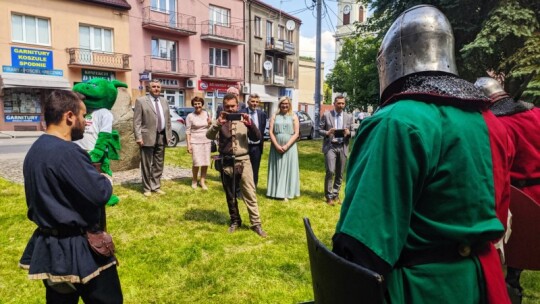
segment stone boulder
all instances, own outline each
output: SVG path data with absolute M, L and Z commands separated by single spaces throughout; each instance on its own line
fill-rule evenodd
M 140 160 L 140 154 L 138 145 L 135 142 L 133 128 L 133 110 L 131 104 L 131 99 L 127 89 L 125 88 L 118 88 L 118 95 L 115 104 L 111 110 L 114 116 L 113 129 L 119 131 L 121 145 L 120 160 L 115 161 L 111 161 L 111 168 L 113 172 L 113 177 L 115 171 L 124 171 L 139 168 Z

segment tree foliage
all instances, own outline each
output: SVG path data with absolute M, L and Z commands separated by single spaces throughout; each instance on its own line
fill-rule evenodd
M 364 110 L 370 105 L 378 104 L 379 94 L 379 86 L 377 69 L 375 60 L 380 43 L 379 39 L 371 35 L 367 36 L 361 36 L 345 39 L 341 52 L 332 71 L 327 77 L 326 83 L 336 92 L 346 93 L 348 101 L 349 108 L 360 108 Z
M 505 88 L 512 96 L 517 97 L 523 96 L 527 100 L 540 103 L 540 1 L 534 0 L 501 0 L 497 1 L 481 0 L 434 0 L 428 1 L 406 0 L 363 0 L 362 2 L 371 8 L 373 15 L 366 24 L 357 26 L 360 34 L 376 33 L 378 37 L 382 38 L 390 26 L 404 10 L 419 4 L 430 4 L 435 6 L 446 15 L 453 27 L 455 39 L 456 59 L 460 76 L 467 80 L 474 82 L 477 77 L 491 75 L 505 81 Z

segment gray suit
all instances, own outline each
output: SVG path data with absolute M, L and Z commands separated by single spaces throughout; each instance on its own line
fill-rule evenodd
M 165 128 L 162 133 L 157 131 L 157 117 L 152 95 L 147 95 L 137 99 L 135 103 L 133 123 L 135 140 L 138 141 L 142 140 L 143 145 L 140 149 L 141 153 L 141 167 L 143 187 L 145 192 L 155 191 L 160 188 L 160 179 L 162 175 L 164 162 L 165 147 L 172 136 L 169 108 L 167 101 L 161 97 L 159 99 L 165 120 Z
M 337 139 L 332 135 L 327 134 L 331 128 L 336 128 L 336 114 L 335 109 L 324 113 L 320 121 L 319 134 L 324 137 L 322 151 L 325 155 L 325 166 L 326 170 L 325 183 L 325 197 L 328 199 L 334 199 L 338 198 L 348 155 L 348 146 L 350 138 L 350 135 L 343 138 L 342 142 L 336 142 Z M 343 129 L 348 129 L 350 133 L 353 120 L 352 115 L 348 113 L 342 112 Z

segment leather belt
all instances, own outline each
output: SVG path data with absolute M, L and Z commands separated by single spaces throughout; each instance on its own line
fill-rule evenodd
M 518 188 L 522 188 L 530 186 L 539 185 L 540 185 L 540 178 L 522 179 L 516 179 L 512 178 L 511 180 L 511 184 L 514 186 Z
M 45 228 L 39 227 L 36 229 L 40 232 L 39 233 L 45 236 L 61 237 L 67 237 L 78 236 L 82 235 L 86 233 L 84 229 L 80 228 L 71 227 L 49 228 Z
M 412 250 L 403 250 L 399 258 L 394 267 L 394 268 L 405 267 L 411 267 L 416 265 L 436 263 L 444 263 L 457 261 L 474 256 L 481 250 L 487 247 L 489 243 L 482 243 L 474 245 L 463 244 L 442 246 L 435 248 L 410 251 Z

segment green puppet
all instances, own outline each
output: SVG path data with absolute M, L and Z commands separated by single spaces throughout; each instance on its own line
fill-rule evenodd
M 77 84 L 73 87 L 73 91 L 83 94 L 85 98 L 84 102 L 87 108 L 86 125 L 83 139 L 79 140 L 75 142 L 89 153 L 91 160 L 98 169 L 112 177 L 112 172 L 110 168 L 110 160 L 119 160 L 120 140 L 117 130 L 112 130 L 113 122 L 113 115 L 111 110 L 116 100 L 118 93 L 117 87 L 128 87 L 125 83 L 115 80 L 110 81 L 105 79 L 95 78 L 86 82 Z M 106 205 L 113 206 L 119 202 L 119 197 L 113 194 Z

